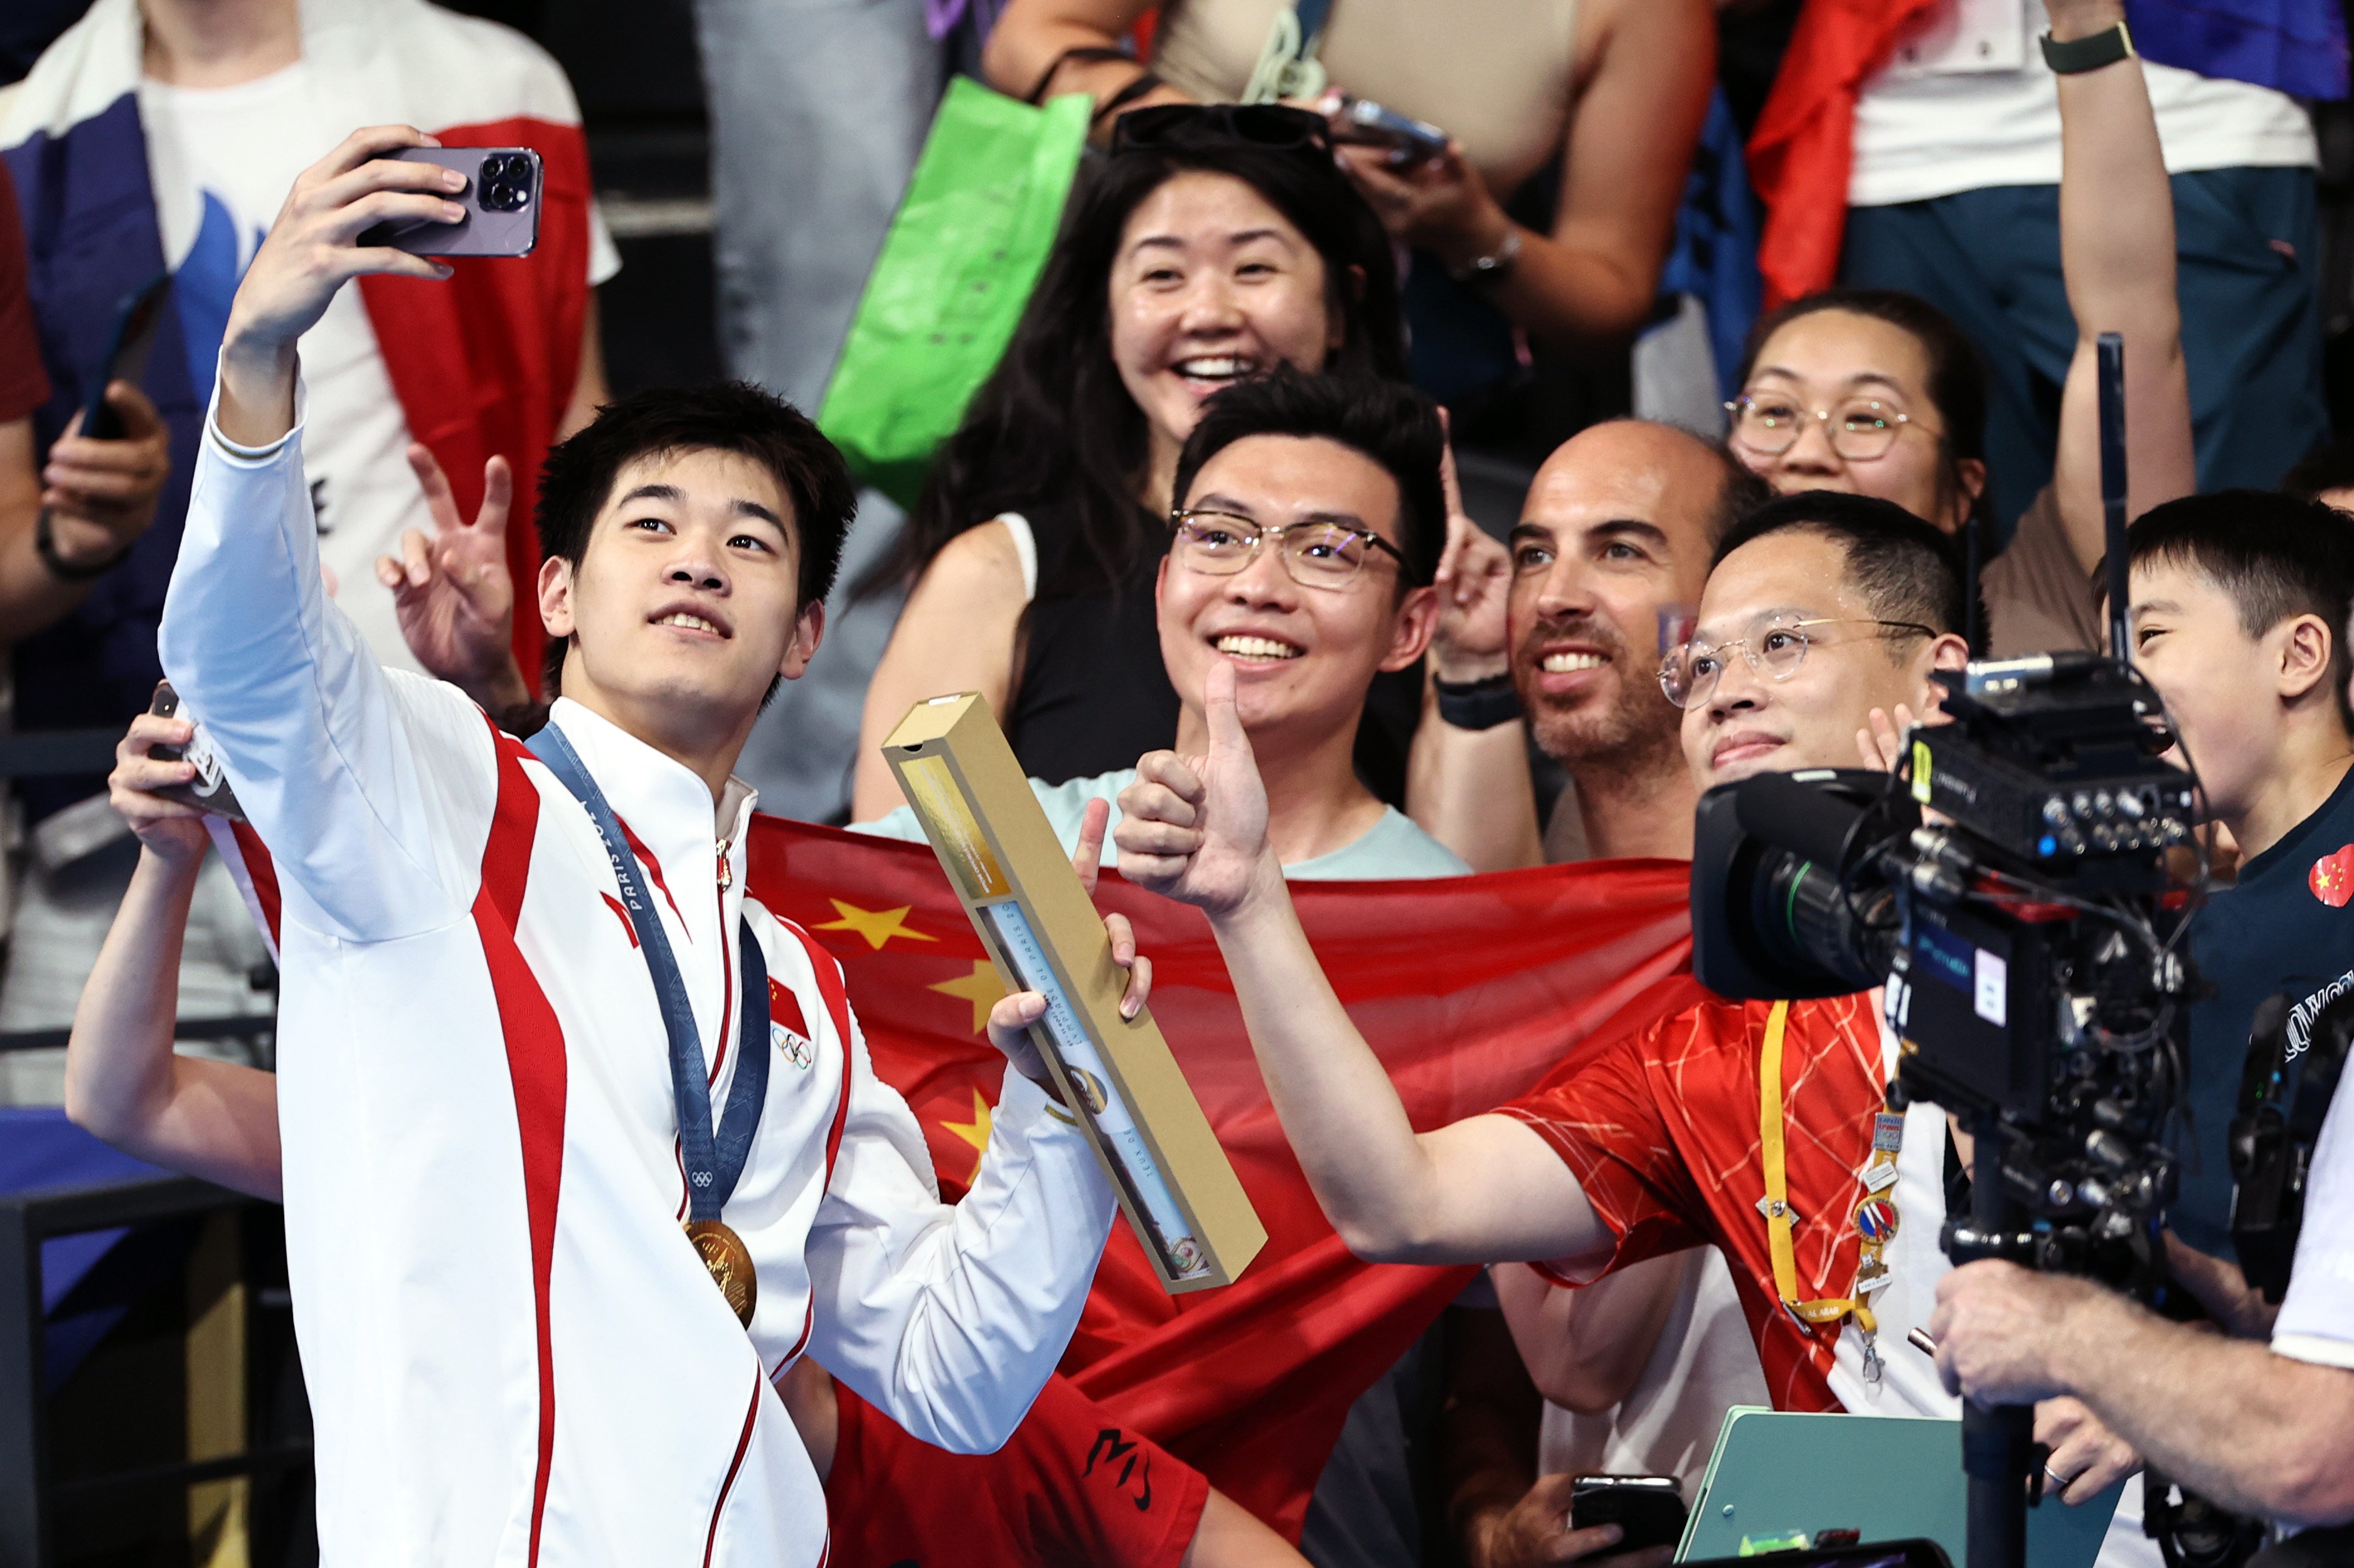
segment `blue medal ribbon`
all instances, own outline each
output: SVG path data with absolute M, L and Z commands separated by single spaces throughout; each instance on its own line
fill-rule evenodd
M 699 1037 L 681 972 L 617 818 L 572 746 L 555 724 L 549 722 L 525 744 L 582 804 L 601 838 L 653 985 L 667 1034 L 684 1169 L 687 1179 L 691 1221 L 717 1221 L 745 1167 L 765 1101 L 769 1073 L 768 980 L 764 959 L 748 919 L 739 919 L 739 967 L 742 982 L 739 1061 L 722 1118 L 715 1135 L 708 1085 Z

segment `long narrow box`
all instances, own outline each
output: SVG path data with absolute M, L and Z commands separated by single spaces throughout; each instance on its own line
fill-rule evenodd
M 1046 996 L 1049 1009 L 1031 1031 L 1069 1107 L 1076 1109 L 1148 1255 L 1172 1294 L 1231 1283 L 1260 1250 L 1267 1234 L 1149 1010 L 1128 1021 L 1119 1014 L 1128 976 L 1113 961 L 1102 920 L 1057 840 L 986 702 L 969 693 L 918 703 L 883 743 L 883 750 L 1003 981 Z

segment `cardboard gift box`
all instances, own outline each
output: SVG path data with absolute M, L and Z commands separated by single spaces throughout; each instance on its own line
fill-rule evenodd
M 968 693 L 917 704 L 883 743 L 883 751 L 1008 989 L 1039 991 L 1050 1004 L 1032 1033 L 1064 1097 L 1103 1161 L 1119 1202 L 1169 1291 L 1176 1293 L 1231 1283 L 1259 1251 L 1267 1234 L 1148 1008 L 1130 1021 L 1119 1013 L 1128 975 L 1112 961 L 1108 936 L 984 699 Z

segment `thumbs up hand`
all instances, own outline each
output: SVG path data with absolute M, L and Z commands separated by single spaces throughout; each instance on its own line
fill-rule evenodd
M 1204 696 L 1210 742 L 1206 755 L 1191 756 L 1159 750 L 1140 759 L 1138 779 L 1120 795 L 1121 819 L 1114 833 L 1121 874 L 1129 881 L 1216 915 L 1233 911 L 1268 876 L 1279 884 L 1281 874 L 1267 841 L 1267 800 L 1249 741 L 1235 710 L 1235 674 L 1230 662 L 1221 658 L 1211 666 Z

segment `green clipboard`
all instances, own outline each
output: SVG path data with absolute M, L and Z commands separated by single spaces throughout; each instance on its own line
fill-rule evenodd
M 1938 1542 L 1957 1563 L 1967 1560 L 1967 1498 L 1959 1420 L 1779 1412 L 1737 1405 L 1728 1412 L 1675 1558 L 1680 1562 L 1739 1556 L 1743 1540 L 1842 1528 L 1857 1529 L 1862 1543 L 1922 1537 Z M 2093 1568 L 2125 1483 L 2120 1482 L 2094 1499 L 2073 1508 L 2051 1499 L 2028 1512 L 2026 1568 Z

